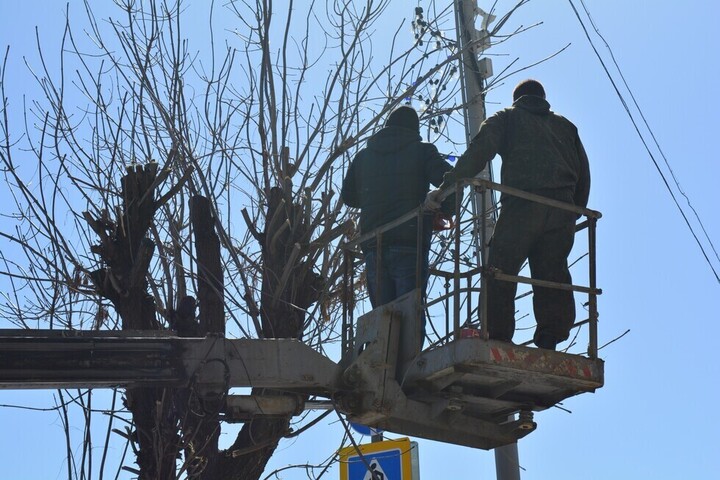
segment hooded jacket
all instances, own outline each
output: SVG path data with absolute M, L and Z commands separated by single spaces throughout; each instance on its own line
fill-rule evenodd
M 511 107 L 503 109 L 484 121 L 467 150 L 458 161 L 454 169 L 446 174 L 441 188 L 448 188 L 459 179 L 473 177 L 498 153 L 502 158 L 501 183 L 508 186 L 562 200 L 571 198 L 576 206 L 586 207 L 589 195 L 590 179 L 588 159 L 575 125 L 562 116 L 550 111 L 550 104 L 540 96 L 524 95 L 515 101 Z
M 429 143 L 422 142 L 419 134 L 411 129 L 398 126 L 386 126 L 371 137 L 364 148 L 358 152 L 351 163 L 344 180 L 341 195 L 345 204 L 351 207 L 360 208 L 360 233 L 367 233 L 403 215 L 422 204 L 431 185 L 438 186 L 442 183 L 443 174 L 452 168 L 442 157 L 435 146 Z M 382 244 L 386 245 L 415 247 L 417 242 L 417 221 L 415 218 L 383 234 Z M 426 216 L 423 221 L 424 239 L 429 242 L 432 226 L 432 217 Z M 364 250 L 375 245 L 375 241 L 371 241 L 362 246 Z M 447 205 L 454 201 L 451 196 Z

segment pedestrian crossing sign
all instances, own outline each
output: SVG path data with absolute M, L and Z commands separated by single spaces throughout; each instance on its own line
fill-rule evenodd
M 413 474 L 413 470 L 417 470 L 417 454 L 417 442 L 411 442 L 408 438 L 396 439 L 359 445 L 357 449 L 353 445 L 339 450 L 340 464 L 340 480 L 418 480 Z

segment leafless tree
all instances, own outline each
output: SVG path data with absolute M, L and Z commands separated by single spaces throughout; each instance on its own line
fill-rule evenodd
M 7 288 L 1 312 L 6 321 L 22 328 L 119 330 L 173 330 L 180 336 L 224 335 L 256 338 L 295 337 L 321 350 L 338 339 L 338 313 L 341 305 L 339 240 L 354 234 L 353 220 L 339 199 L 338 184 L 353 153 L 396 105 L 410 101 L 421 106 L 430 137 L 444 136 L 461 104 L 455 75 L 459 54 L 455 41 L 453 8 L 426 1 L 425 15 L 401 20 L 385 16 L 390 0 L 304 2 L 236 1 L 203 7 L 203 23 L 210 25 L 205 44 L 195 47 L 199 33 L 188 34 L 188 25 L 195 25 L 198 7 L 178 2 L 118 0 L 112 18 L 97 18 L 88 3 L 68 7 L 64 34 L 56 49 L 38 46 L 37 63 L 28 63 L 42 93 L 25 104 L 5 90 L 8 50 L 1 71 L 0 159 L 13 204 L 3 206 L 0 259 Z M 258 479 L 281 439 L 289 434 L 291 418 L 256 418 L 246 423 L 227 451 L 219 448 L 220 423 L 216 406 L 203 403 L 192 389 L 136 388 L 112 394 L 109 407 L 98 408 L 88 391 L 57 391 L 62 421 L 70 423 L 69 409 L 79 405 L 85 420 L 80 459 L 67 430 L 67 478 L 107 477 L 107 450 L 93 463 L 92 443 L 106 445 L 111 435 L 125 437 L 138 466 L 122 466 L 142 479 L 200 478 L 213 479 Z M 105 413 L 106 435 L 93 440 L 90 425 L 97 412 Z

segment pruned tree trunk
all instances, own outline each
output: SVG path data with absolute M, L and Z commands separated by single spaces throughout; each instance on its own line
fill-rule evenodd
M 216 218 L 210 200 L 202 196 L 195 196 L 191 199 L 190 212 L 195 241 L 196 259 L 198 278 L 197 293 L 200 306 L 199 319 L 200 336 L 210 334 L 225 334 L 224 290 L 223 271 L 220 250 L 220 242 L 215 231 L 215 222 Z
M 307 230 L 308 226 L 302 213 L 302 206 L 288 201 L 292 196 L 280 187 L 274 187 L 269 190 L 266 218 L 266 227 L 263 237 L 263 269 L 261 299 L 261 311 L 262 333 L 265 338 L 301 338 L 306 314 L 306 308 L 317 300 L 322 281 L 309 264 L 301 261 L 302 246 L 300 242 Z M 223 471 L 228 480 L 253 479 L 259 478 L 281 439 L 289 433 L 291 416 L 281 418 L 258 417 L 245 424 L 233 445 L 229 450 L 232 454 L 223 459 L 224 466 Z M 265 389 L 252 389 L 252 395 L 283 395 L 282 392 Z M 289 181 L 285 188 L 291 188 Z
M 206 197 L 194 196 L 190 204 L 190 213 L 194 236 L 197 268 L 198 273 L 197 286 L 198 303 L 200 308 L 197 332 L 199 336 L 214 335 L 225 336 L 225 316 L 223 298 L 224 294 L 223 275 L 219 240 L 215 230 L 215 218 L 210 201 Z M 181 405 L 184 412 L 184 420 L 181 424 L 185 457 L 184 467 L 190 477 L 206 480 L 221 478 L 219 467 L 219 439 L 221 427 L 218 415 L 227 390 L 211 397 L 196 391 L 192 388 L 180 392 L 178 396 L 182 399 Z
M 147 273 L 155 247 L 154 243 L 146 237 L 158 205 L 154 197 L 157 184 L 157 163 L 151 162 L 143 167 L 132 165 L 122 180 L 122 193 L 123 205 L 116 213 L 116 219 L 112 220 L 106 211 L 98 218 L 93 218 L 87 211 L 84 215 L 93 230 L 100 238 L 100 244 L 93 247 L 93 252 L 99 255 L 103 267 L 90 274 L 98 295 L 111 301 L 121 318 L 123 330 L 158 330 L 154 298 L 148 293 Z M 174 479 L 178 454 L 179 438 L 177 431 L 178 420 L 174 409 L 172 392 L 163 388 L 128 388 L 126 392 L 125 405 L 132 414 L 135 428 L 136 453 L 140 479 L 155 480 Z

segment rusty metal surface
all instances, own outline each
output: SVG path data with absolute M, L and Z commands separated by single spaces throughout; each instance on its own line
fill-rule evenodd
M 467 407 L 469 411 L 481 416 L 508 414 L 521 408 L 543 410 L 569 397 L 602 387 L 604 380 L 604 365 L 602 360 L 575 355 L 477 338 L 459 339 L 439 349 L 424 352 L 409 368 L 405 381 L 408 396 L 426 401 L 439 396 L 454 399 Z
M 443 369 L 458 365 L 475 366 L 497 371 L 501 369 L 516 370 L 518 375 L 530 382 L 545 382 L 552 377 L 557 377 L 579 386 L 585 386 L 590 389 L 602 386 L 603 380 L 603 360 L 594 360 L 578 355 L 547 350 L 491 340 L 484 340 L 476 337 L 460 339 L 445 347 L 423 352 L 408 372 L 408 381 L 427 377 Z

